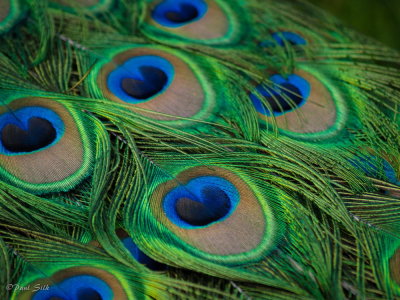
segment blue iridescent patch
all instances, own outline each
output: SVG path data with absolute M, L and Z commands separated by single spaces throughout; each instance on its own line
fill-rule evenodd
M 57 113 L 47 108 L 34 106 L 30 107 L 24 107 L 13 111 L 9 111 L 0 115 L 0 153 L 6 155 L 18 155 L 30 153 L 50 147 L 58 142 L 63 135 L 65 128 L 64 123 Z
M 311 86 L 308 81 L 298 75 L 292 74 L 285 79 L 282 75 L 274 75 L 269 78 L 273 85 L 272 87 L 268 87 L 264 84 L 260 84 L 256 88 L 257 93 L 264 98 L 267 103 L 271 106 L 269 108 L 265 106 L 259 96 L 255 93 L 250 94 L 250 97 L 257 111 L 262 114 L 268 116 L 274 115 L 275 116 L 280 116 L 297 109 L 304 105 L 309 97 L 311 92 Z
M 131 237 L 127 237 L 121 240 L 124 245 L 135 259 L 136 260 L 140 263 L 143 264 L 150 269 L 156 271 L 164 270 L 166 267 L 166 265 L 160 263 L 154 260 L 141 251 L 138 247 L 133 241 Z
M 32 300 L 64 299 L 73 300 L 111 300 L 115 297 L 111 288 L 111 287 L 102 280 L 96 277 L 87 275 L 79 275 L 68 278 L 55 285 L 50 286 L 48 290 L 40 290 L 34 294 Z
M 119 66 L 110 73 L 107 79 L 107 85 L 110 91 L 118 98 L 125 102 L 133 104 L 151 100 L 152 99 L 166 90 L 172 82 L 174 78 L 174 67 L 169 61 L 164 58 L 157 56 L 149 55 L 147 56 L 139 56 L 129 59 L 123 64 Z
M 199 20 L 204 17 L 208 9 L 207 3 L 202 0 L 165 0 L 157 5 L 153 11 L 152 16 L 155 21 L 161 25 L 168 27 L 180 27 Z
M 174 223 L 182 228 L 191 229 L 205 227 L 224 220 L 230 216 L 236 208 L 240 199 L 239 192 L 233 184 L 223 178 L 212 176 L 203 176 L 191 180 L 185 185 L 178 186 L 167 193 L 164 199 L 163 206 L 165 212 L 168 218 Z
M 298 34 L 291 32 L 277 32 L 272 34 L 272 38 L 281 46 L 285 46 L 285 42 L 294 45 L 305 45 L 308 43 L 307 42 L 303 37 Z
M 400 181 L 397 178 L 396 172 L 389 162 L 382 158 L 371 155 L 368 156 L 358 156 L 350 161 L 351 164 L 356 167 L 363 171 L 367 176 L 374 178 L 381 179 L 385 176 L 389 182 L 393 184 L 400 185 Z
M 277 45 L 283 47 L 284 47 L 286 43 L 290 44 L 294 46 L 302 46 L 307 45 L 307 41 L 300 35 L 296 33 L 292 32 L 284 31 L 286 32 L 276 32 L 271 35 L 273 40 L 265 40 L 260 43 L 261 48 L 262 47 L 273 47 Z

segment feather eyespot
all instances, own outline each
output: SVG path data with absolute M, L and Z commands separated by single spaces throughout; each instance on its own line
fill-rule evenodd
M 165 238 L 174 240 L 188 251 L 193 251 L 197 254 L 211 260 L 231 262 L 243 261 L 243 255 L 251 260 L 263 253 L 269 252 L 276 246 L 279 233 L 275 211 L 261 199 L 258 198 L 256 187 L 246 182 L 234 173 L 224 168 L 215 167 L 211 170 L 206 167 L 198 166 L 184 170 L 177 175 L 176 179 L 159 184 L 152 193 L 149 199 L 152 212 L 162 226 L 166 227 L 170 232 Z
M 382 157 L 377 156 L 369 154 L 370 155 L 357 155 L 352 159 L 348 161 L 359 170 L 363 172 L 366 176 L 386 181 L 394 185 L 400 186 L 400 178 L 397 173 L 395 169 L 389 161 L 384 158 L 386 155 Z M 381 193 L 395 198 L 400 198 L 399 192 L 391 189 L 383 185 L 380 190 Z
M 262 114 L 269 116 L 273 115 L 275 116 L 279 116 L 299 108 L 305 104 L 311 92 L 311 87 L 308 81 L 301 77 L 295 74 L 287 76 L 287 79 L 280 75 L 273 75 L 270 79 L 274 87 L 269 88 L 262 84 L 262 85 L 257 86 L 256 90 L 268 103 L 268 107 L 258 98 L 256 94 L 251 94 L 252 101 L 257 111 Z
M 208 7 L 206 3 L 202 0 L 165 0 L 157 5 L 154 9 L 152 13 L 153 19 L 161 25 L 168 27 L 176 27 L 183 26 L 191 22 L 199 21 L 206 14 Z
M 369 177 L 387 180 L 393 184 L 398 184 L 398 180 L 397 177 L 396 172 L 393 167 L 386 159 L 372 155 L 366 155 L 362 156 L 358 154 L 355 158 L 350 160 L 350 163 L 355 167 L 359 169 Z
M 39 278 L 32 282 L 28 282 L 26 286 L 42 287 L 39 289 L 32 288 L 21 292 L 18 299 L 44 300 L 53 299 L 64 299 L 87 300 L 106 300 L 119 299 L 124 300 L 128 299 L 127 294 L 118 277 L 102 268 L 87 266 L 81 266 L 62 269 L 47 278 Z
M 327 78 L 320 72 L 306 66 L 302 66 L 285 79 L 282 75 L 274 75 L 269 78 L 269 82 L 260 85 L 250 94 L 250 98 L 255 108 L 258 113 L 260 122 L 268 126 L 273 124 L 279 128 L 282 133 L 295 138 L 307 140 L 318 138 L 326 139 L 335 135 L 343 129 L 347 120 L 347 112 L 348 108 L 343 96 L 343 92 L 340 90 Z
M 113 298 L 113 293 L 111 287 L 106 283 L 102 280 L 94 276 L 82 275 L 78 275 L 65 279 L 57 284 L 52 286 L 47 290 L 42 290 L 37 292 L 32 299 L 33 300 L 61 299 L 92 300 L 105 300 Z
M 166 41 L 175 40 L 187 40 L 193 42 L 209 44 L 221 44 L 232 43 L 237 40 L 242 33 L 239 33 L 240 26 L 234 11 L 228 4 L 222 1 L 200 0 L 156 0 L 149 5 L 147 18 L 142 28 L 145 35 L 149 35 L 154 39 Z
M 139 249 L 139 248 L 129 236 L 125 237 L 121 240 L 124 245 L 129 252 L 136 261 L 144 265 L 148 268 L 154 271 L 161 271 L 166 269 L 166 265 L 163 264 L 154 260 L 147 255 Z
M 12 112 L 10 112 L 0 115 L 0 153 L 7 154 L 27 153 L 42 149 L 55 143 L 62 137 L 64 130 L 64 125 L 60 117 L 55 113 L 49 109 L 38 107 L 26 107 Z
M 168 60 L 158 56 L 138 56 L 127 60 L 122 65 L 118 67 L 109 74 L 107 82 L 109 88 L 112 93 L 122 100 L 129 103 L 136 103 L 151 99 L 166 90 L 174 79 L 174 68 Z
M 184 228 L 194 228 L 211 225 L 213 223 L 222 221 L 234 211 L 239 201 L 239 194 L 235 187 L 228 181 L 222 178 L 213 176 L 202 176 L 191 180 L 184 186 L 179 186 L 169 192 L 166 196 L 164 202 L 164 209 L 168 217 L 176 224 Z
M 8 104 L 0 107 L 0 173 L 11 183 L 28 191 L 41 193 L 68 190 L 80 182 L 89 174 L 92 157 L 91 146 L 87 138 L 88 131 L 80 113 L 54 100 L 37 97 L 18 98 L 7 100 Z
M 272 34 L 272 38 L 279 44 L 277 45 L 283 46 L 286 44 L 284 43 L 289 43 L 292 45 L 306 45 L 307 43 L 306 39 L 304 38 L 299 34 L 293 32 L 285 31 L 283 32 L 276 32 Z
M 113 50 L 110 59 L 106 59 L 97 66 L 97 70 L 89 80 L 93 86 L 98 88 L 94 90 L 100 94 L 95 97 L 103 96 L 112 101 L 123 104 L 129 104 L 129 109 L 147 117 L 168 123 L 175 126 L 187 126 L 193 122 L 182 118 L 191 118 L 195 120 L 205 120 L 210 116 L 215 104 L 215 92 L 206 76 L 206 61 L 200 69 L 196 59 L 186 57 L 179 52 L 172 51 L 166 48 L 146 46 L 139 46 Z
M 267 40 L 264 40 L 259 43 L 259 46 L 264 47 L 275 47 L 277 46 L 284 47 L 288 44 L 292 46 L 304 46 L 308 44 L 308 39 L 304 35 L 297 32 L 283 30 L 281 31 L 276 31 L 271 33 L 271 38 Z

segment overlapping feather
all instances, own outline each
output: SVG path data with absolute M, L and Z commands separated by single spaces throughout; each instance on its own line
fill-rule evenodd
M 207 17 L 190 23 L 190 28 L 178 31 L 158 24 L 151 13 L 159 1 L 119 1 L 101 1 L 102 5 L 88 7 L 77 1 L 68 8 L 63 4 L 27 2 L 27 13 L 0 37 L 0 103 L 4 109 L 10 109 L 7 99 L 16 94 L 45 98 L 79 113 L 91 139 L 81 145 L 92 157 L 84 177 L 59 189 L 34 192 L 2 175 L 0 183 L 0 284 L 12 288 L 0 290 L 1 299 L 42 299 L 46 294 L 21 291 L 15 286 L 26 286 L 45 279 L 57 297 L 80 299 L 73 291 L 65 291 L 66 282 L 78 273 L 88 276 L 111 273 L 118 284 L 103 280 L 113 293 L 131 299 L 337 299 L 392 298 L 399 295 L 399 193 L 399 54 L 342 26 L 338 21 L 301 1 L 193 1 L 210 5 Z M 98 79 L 104 63 L 133 75 L 116 56 L 122 49 L 132 51 L 132 57 L 151 55 L 169 60 L 178 73 L 183 69 L 171 57 L 178 58 L 193 75 L 194 82 L 176 82 L 178 88 L 168 101 L 152 110 L 126 101 L 115 101 L 107 96 L 108 82 Z M 185 216 L 193 216 L 193 202 L 207 204 L 204 194 L 209 190 L 231 208 L 224 214 L 205 209 L 203 222 L 212 216 L 212 222 L 193 226 L 179 222 L 172 224 L 165 200 L 175 189 L 189 197 Z M 308 106 L 295 107 L 295 101 L 302 89 L 284 93 L 287 86 L 276 84 L 270 77 L 277 74 L 286 80 L 292 73 L 306 78 L 311 85 L 313 101 L 331 101 L 329 107 L 322 105 L 318 115 Z M 250 95 L 256 98 L 268 112 L 277 101 L 288 105 L 292 112 L 276 116 L 258 114 Z M 93 295 L 103 295 L 104 289 L 95 284 L 85 291 Z M 64 154 L 70 161 L 75 159 L 72 147 Z M 303 41 L 285 40 L 292 33 Z M 157 91 L 147 102 L 163 95 L 163 91 Z M 225 17 L 219 23 L 212 20 L 213 15 Z M 260 85 L 273 96 L 265 97 L 265 91 L 255 89 Z M 196 31 L 196 21 L 203 31 L 200 37 Z M 188 107 L 203 112 L 187 114 Z M 131 238 L 128 249 L 123 238 Z

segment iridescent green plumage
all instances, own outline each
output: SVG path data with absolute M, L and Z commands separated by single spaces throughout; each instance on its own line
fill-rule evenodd
M 399 131 L 399 54 L 341 25 L 336 19 L 301 1 L 225 1 L 221 0 L 107 1 L 42 2 L 26 1 L 27 14 L 1 34 L 0 61 L 0 284 L 11 288 L 0 290 L 1 299 L 145 299 L 390 299 L 400 296 L 399 253 L 400 146 Z M 40 291 L 28 288 L 37 285 L 50 287 Z M 17 181 L 15 174 L 26 177 Z

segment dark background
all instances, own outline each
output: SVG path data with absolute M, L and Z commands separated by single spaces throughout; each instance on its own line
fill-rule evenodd
M 400 49 L 400 0 L 308 0 L 308 1 L 329 11 L 349 26 L 386 44 L 394 48 Z

